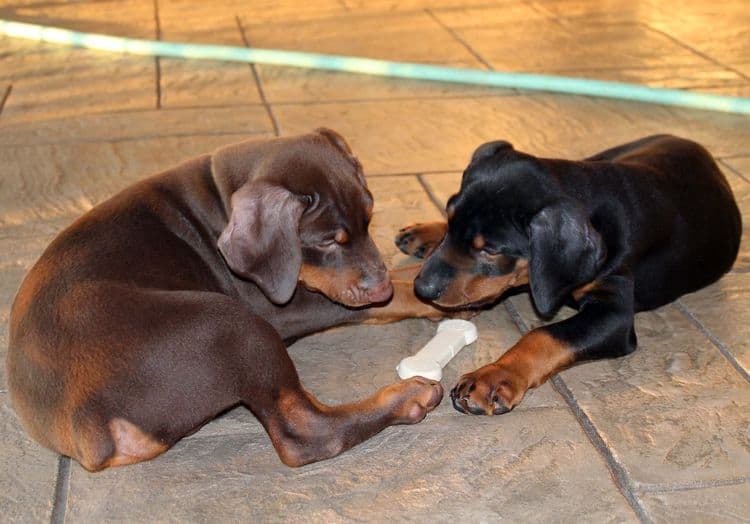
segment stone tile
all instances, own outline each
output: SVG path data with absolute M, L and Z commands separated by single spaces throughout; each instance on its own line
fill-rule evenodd
M 160 62 L 161 74 L 161 108 L 201 107 L 260 104 L 261 99 L 249 64 L 208 61 L 193 61 L 161 58 Z
M 655 522 L 678 522 L 688 524 L 721 523 L 740 522 L 747 521 L 750 514 L 750 498 L 748 494 L 750 486 L 744 484 L 698 489 L 692 489 L 683 491 L 646 494 L 642 496 L 643 505 Z
M 70 58 L 60 70 L 49 74 L 14 78 L 12 91 L 6 102 L 2 117 L 4 125 L 15 123 L 42 123 L 51 119 L 67 117 L 79 117 L 86 114 L 154 108 L 156 103 L 155 78 L 153 59 L 138 57 L 124 57 L 77 50 L 70 53 Z M 96 96 L 104 91 L 108 92 L 106 97 Z
M 141 38 L 154 38 L 156 34 L 153 2 L 148 0 L 97 0 L 91 1 L 76 2 L 74 8 L 65 3 L 55 2 L 13 2 L 4 17 L 19 21 L 65 28 L 77 31 Z
M 653 311 L 636 315 L 636 331 L 639 341 L 638 351 L 626 357 L 583 364 L 560 373 L 581 406 L 638 486 L 646 487 L 656 484 L 722 480 L 743 477 L 750 469 L 750 386 L 732 367 L 702 333 L 672 305 Z M 539 324 L 528 299 L 513 301 L 530 327 Z M 573 313 L 568 309 L 561 317 Z
M 3 124 L 0 118 L 0 148 L 7 146 L 24 146 L 32 144 L 48 144 L 78 142 L 100 142 L 144 139 L 169 136 L 221 135 L 242 135 L 249 137 L 256 135 L 273 135 L 273 131 L 264 108 L 259 106 L 252 106 L 151 111 L 136 111 L 117 113 L 87 115 L 76 118 L 64 118 L 49 120 L 34 124 Z
M 616 24 L 580 24 L 572 28 L 553 24 L 545 24 L 543 39 L 538 38 L 540 24 L 535 19 L 529 19 L 485 27 L 465 28 L 457 29 L 458 34 L 486 60 L 499 70 L 534 72 L 552 72 L 577 68 L 584 64 L 594 64 L 611 65 L 614 56 L 618 67 L 624 68 L 635 67 L 706 66 L 712 63 L 668 38 L 639 24 L 628 23 Z M 524 53 L 518 53 L 517 49 L 523 49 Z
M 196 2 L 185 0 L 160 0 L 158 4 L 159 8 L 159 17 L 160 39 L 169 41 L 238 46 L 244 45 L 235 15 L 245 2 L 231 1 L 222 1 L 220 6 L 215 3 Z
M 441 63 L 445 61 L 474 61 L 469 51 L 425 12 L 418 11 L 409 13 L 366 13 L 348 12 L 342 15 L 310 20 L 288 20 L 278 23 L 270 23 L 256 20 L 252 14 L 240 15 L 250 44 L 256 47 L 295 50 L 319 53 L 355 56 L 411 62 Z
M 635 521 L 634 515 L 611 481 L 607 470 L 571 415 L 565 410 L 549 409 L 542 412 L 517 412 L 501 418 L 468 417 L 457 414 L 447 417 L 429 417 L 417 426 L 388 428 L 376 437 L 332 460 L 293 470 L 281 465 L 268 439 L 261 435 L 186 439 L 152 462 L 90 475 L 74 464 L 68 506 L 67 522 L 87 522 L 105 519 L 132 522 L 147 520 L 168 521 L 200 520 L 225 521 L 272 520 L 296 522 L 394 521 L 418 522 L 427 519 L 446 521 L 454 514 L 470 521 L 506 520 L 548 520 Z
M 49 522 L 51 514 L 57 465 L 57 455 L 35 443 L 25 434 L 9 404 L 8 393 L 0 393 L 0 460 L 0 503 L 4 522 Z
M 101 112 L 151 108 L 156 105 L 154 59 L 146 57 L 138 57 L 37 43 L 24 40 L 1 37 L 0 42 L 0 81 L 13 84 L 13 89 L 4 106 L 2 118 L 3 122 L 38 122 L 50 118 Z M 97 96 L 104 91 L 108 96 Z
M 652 24 L 656 28 L 667 33 L 686 45 L 724 64 L 747 63 L 747 48 L 746 43 L 750 37 L 750 14 L 747 9 L 747 4 L 741 0 L 729 0 L 718 5 L 692 0 L 680 4 L 679 10 L 670 10 L 668 6 L 662 7 L 663 12 L 669 10 L 669 16 L 664 16 Z M 710 31 L 706 26 L 706 20 L 711 20 Z
M 529 4 L 540 12 L 544 13 L 563 23 L 573 24 L 596 23 L 630 22 L 660 20 L 665 16 L 659 8 L 662 3 L 657 0 L 639 0 L 639 2 L 621 2 L 617 0 L 607 0 L 596 2 L 590 2 L 586 0 L 534 0 Z
M 535 24 L 540 27 L 554 23 L 553 17 L 542 9 L 536 8 L 529 2 L 515 1 L 506 1 L 501 3 L 469 2 L 462 6 L 453 5 L 443 6 L 431 6 L 430 11 L 441 23 L 450 28 L 455 30 L 471 28 L 484 28 L 498 26 L 510 26 L 518 24 Z
M 485 5 L 488 3 L 484 0 L 452 0 L 438 3 L 431 0 L 343 0 L 342 3 L 350 10 L 358 12 L 399 12 L 422 11 L 426 9 L 447 8 L 459 9 L 479 5 Z
M 750 308 L 750 272 L 745 271 L 727 274 L 716 283 L 695 293 L 682 297 L 680 301 L 692 315 L 720 341 L 734 357 L 746 372 L 750 374 L 750 343 L 747 339 L 750 335 L 750 326 L 747 321 Z
M 484 142 L 500 138 L 508 139 L 519 149 L 536 155 L 581 158 L 615 145 L 647 135 L 667 131 L 699 141 L 716 155 L 736 155 L 750 147 L 747 137 L 745 116 L 580 97 L 539 94 L 512 97 L 415 100 L 293 105 L 277 105 L 274 110 L 284 134 L 294 134 L 318 125 L 326 125 L 340 131 L 350 142 L 370 173 L 416 173 L 440 171 L 463 171 L 475 147 Z
M 459 98 L 469 96 L 492 96 L 502 94 L 512 94 L 513 90 L 503 90 L 490 87 L 475 86 L 427 81 L 409 80 L 315 70 L 260 65 L 258 68 L 267 98 L 272 103 L 305 102 L 356 101 L 379 99 L 391 100 L 410 98 Z M 443 64 L 448 66 L 478 69 L 485 69 L 478 60 L 464 62 L 454 62 Z
M 347 14 L 349 10 L 344 1 L 334 0 L 313 0 L 302 3 L 297 0 L 283 0 L 267 3 L 263 9 L 258 9 L 242 0 L 234 0 L 238 5 L 236 11 L 243 19 L 247 19 L 252 23 L 258 23 L 271 22 L 282 23 L 294 20 L 314 22 L 323 19 Z

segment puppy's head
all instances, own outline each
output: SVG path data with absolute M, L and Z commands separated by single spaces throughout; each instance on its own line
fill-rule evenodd
M 332 130 L 320 129 L 311 134 L 265 142 L 245 142 L 218 151 L 212 158 L 213 177 L 228 180 L 231 191 L 231 209 L 228 222 L 218 241 L 218 247 L 233 272 L 256 283 L 272 303 L 283 304 L 290 300 L 298 283 L 343 304 L 354 307 L 387 300 L 392 295 L 392 286 L 382 259 L 368 232 L 374 199 L 367 187 L 361 165 L 343 138 Z
M 478 148 L 463 176 L 460 191 L 449 200 L 447 207 L 448 231 L 442 243 L 426 261 L 415 283 L 415 290 L 418 296 L 444 307 L 477 306 L 495 302 L 507 289 L 529 283 L 537 310 L 544 316 L 552 315 L 572 290 L 592 280 L 603 262 L 605 250 L 601 237 L 591 224 L 585 210 L 579 203 L 564 194 L 546 164 L 533 157 L 514 151 L 510 143 L 498 141 L 485 144 Z

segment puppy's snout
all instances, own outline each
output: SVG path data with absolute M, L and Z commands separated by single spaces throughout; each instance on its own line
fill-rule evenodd
M 368 298 L 372 302 L 382 302 L 388 300 L 391 296 L 393 292 L 393 288 L 386 268 L 384 263 L 370 265 L 362 275 L 357 286 Z
M 393 293 L 393 286 L 385 271 L 382 274 L 366 278 L 361 281 L 358 286 L 367 297 L 368 301 L 377 303 L 378 302 L 383 302 L 389 299 Z

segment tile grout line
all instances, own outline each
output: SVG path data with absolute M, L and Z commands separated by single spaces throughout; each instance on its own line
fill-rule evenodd
M 628 473 L 607 444 L 589 417 L 578 403 L 573 393 L 559 374 L 553 376 L 550 381 L 553 388 L 563 399 L 582 428 L 591 443 L 597 450 L 604 461 L 606 466 L 609 471 L 615 485 L 629 504 L 636 515 L 642 523 L 651 523 L 652 521 L 636 494 L 634 485 Z M 505 300 L 504 305 L 511 318 L 523 336 L 529 331 L 528 326 L 510 300 Z
M 746 80 L 750 80 L 750 77 L 740 71 L 729 65 L 727 65 L 707 54 L 695 48 L 689 44 L 658 28 L 643 22 L 636 22 L 648 30 L 661 35 L 665 37 L 674 43 L 688 50 L 694 54 L 724 69 L 732 72 Z
M 443 206 L 441 202 L 434 194 L 431 188 L 427 182 L 423 179 L 423 174 L 417 174 L 416 177 L 422 188 L 426 193 L 432 204 L 436 207 L 443 217 L 446 217 L 446 213 Z
M 723 344 L 687 307 L 678 299 L 673 305 L 698 329 L 719 351 L 724 357 L 746 381 L 750 382 L 750 375 L 737 360 L 728 347 Z
M 429 16 L 442 28 L 446 31 L 485 67 L 489 70 L 494 70 L 491 64 L 484 59 L 480 54 L 469 45 L 467 41 L 462 38 L 457 32 L 442 22 L 437 15 L 436 16 L 431 9 L 427 8 L 423 10 Z
M 547 18 L 556 24 L 561 28 L 569 33 L 570 33 L 570 28 L 567 21 L 564 21 L 561 16 L 554 12 L 548 9 L 544 6 L 532 0 L 523 0 L 523 3 L 528 7 L 537 13 Z
M 750 477 L 739 477 L 735 478 L 703 481 L 695 481 L 671 484 L 646 484 L 639 487 L 638 491 L 644 494 L 667 493 L 719 487 L 723 487 L 740 485 L 750 483 Z
M 50 524 L 64 524 L 66 517 L 67 504 L 70 484 L 71 466 L 71 459 L 66 456 L 60 455 L 58 459 L 57 475 L 55 480 L 54 495 L 52 510 L 50 518 Z
M 274 114 L 270 103 L 267 98 L 255 63 L 250 63 L 249 65 L 263 105 L 272 124 L 275 136 L 281 136 L 281 132 L 279 124 Z M 251 47 L 244 28 L 238 15 L 235 15 L 235 20 L 243 42 L 246 47 Z
M 157 110 L 162 108 L 161 95 L 161 64 L 159 55 L 154 57 L 155 69 L 155 83 L 156 105 Z M 155 28 L 155 34 L 156 40 L 160 41 L 162 37 L 158 0 L 153 0 Z
M 0 113 L 1 115 L 5 107 L 5 105 L 11 93 L 13 88 L 13 84 L 9 84 L 5 91 L 5 92 L 0 100 Z
M 718 162 L 724 166 L 730 171 L 739 177 L 745 182 L 750 183 L 750 179 L 749 181 L 748 178 L 737 169 L 722 158 L 717 158 Z

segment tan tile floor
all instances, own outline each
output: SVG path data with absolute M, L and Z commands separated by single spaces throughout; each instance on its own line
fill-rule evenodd
M 446 402 L 418 426 L 390 428 L 339 458 L 293 470 L 281 465 L 261 427 L 246 410 L 235 409 L 152 462 L 92 475 L 30 441 L 22 432 L 8 402 L 4 371 L 0 366 L 0 520 L 16 522 L 347 522 L 352 521 L 727 522 L 750 521 L 750 253 L 745 243 L 734 270 L 714 286 L 637 318 L 640 350 L 625 358 L 582 365 L 567 371 L 533 392 L 515 412 L 496 418 L 462 417 Z M 342 131 L 363 161 L 376 202 L 373 236 L 392 266 L 410 262 L 390 242 L 396 228 L 411 221 L 440 218 L 440 205 L 455 190 L 470 152 L 481 142 L 501 137 L 534 154 L 577 157 L 653 132 L 668 132 L 700 140 L 719 158 L 750 225 L 750 121 L 747 117 L 577 97 L 365 77 L 287 68 L 118 56 L 0 38 L 0 357 L 7 350 L 7 322 L 11 301 L 25 272 L 56 233 L 78 215 L 135 180 L 223 144 L 249 136 L 289 135 L 325 125 Z M 470 67 L 558 73 L 750 96 L 750 8 L 746 0 L 705 1 L 695 0 L 406 0 L 241 0 L 2 1 L 0 17 L 130 36 L 306 50 Z M 433 323 L 409 319 L 395 325 L 343 327 L 303 339 L 289 349 L 307 386 L 325 402 L 345 402 L 395 380 L 394 365 L 432 337 Z M 481 338 L 447 367 L 443 384 L 450 387 L 460 374 L 497 357 L 527 329 L 539 323 L 525 294 L 477 317 Z

